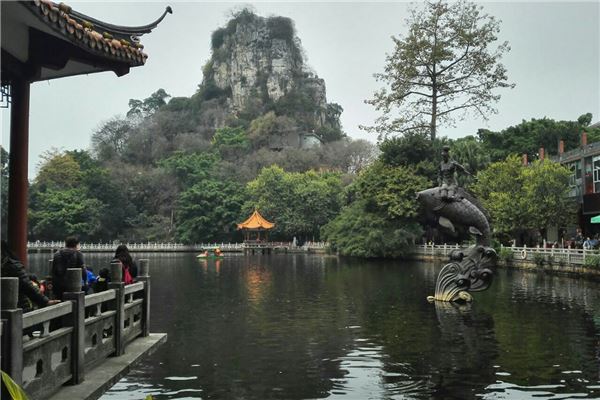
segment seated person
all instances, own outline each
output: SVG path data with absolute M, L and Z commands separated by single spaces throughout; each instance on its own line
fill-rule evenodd
M 1 259 L 2 257 L 1 273 L 2 277 L 15 277 L 19 279 L 19 294 L 18 307 L 23 309 L 24 313 L 32 311 L 34 306 L 43 307 L 59 303 L 61 300 L 50 300 L 40 292 L 39 288 L 31 280 L 23 265 L 10 250 L 6 242 L 2 239 L 1 244 Z
M 93 290 L 93 285 L 97 278 L 95 274 L 94 273 L 92 268 L 86 267 L 87 281 L 85 284 L 84 289 L 86 295 L 89 294 L 95 293 L 94 288 Z
M 102 268 L 99 272 L 99 274 L 97 278 L 94 282 L 92 288 L 93 286 L 94 293 L 96 293 L 108 290 L 108 284 L 110 281 L 108 268 Z

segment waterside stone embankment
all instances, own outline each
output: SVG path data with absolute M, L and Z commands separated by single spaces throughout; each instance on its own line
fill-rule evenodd
M 562 249 L 524 248 L 508 248 L 514 256 L 503 259 L 499 256 L 497 266 L 501 268 L 516 269 L 540 273 L 538 272 L 577 277 L 583 277 L 589 279 L 600 280 L 600 268 L 586 264 L 586 259 L 600 256 L 594 252 L 577 249 Z M 463 249 L 462 247 L 446 245 L 423 245 L 417 247 L 415 251 L 406 258 L 413 260 L 429 262 L 437 262 L 444 263 L 449 262 L 450 251 Z

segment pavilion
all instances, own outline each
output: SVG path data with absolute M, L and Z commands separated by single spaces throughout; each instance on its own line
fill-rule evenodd
M 253 242 L 268 241 L 268 234 L 269 230 L 273 228 L 275 224 L 268 221 L 255 209 L 251 216 L 243 222 L 239 224 L 237 224 L 238 230 L 242 230 L 244 235 L 244 242 Z M 263 232 L 263 237 L 261 240 L 261 232 Z
M 136 27 L 127 27 L 110 24 L 80 13 L 63 3 L 57 4 L 49 0 L 29 1 L 1 1 L 1 90 L 2 102 L 11 107 L 10 126 L 9 188 L 8 201 L 8 242 L 19 258 L 25 262 L 27 255 L 28 163 L 30 85 L 34 82 L 105 71 L 113 71 L 118 77 L 127 74 L 131 67 L 144 65 L 147 56 L 138 40 L 141 35 L 151 32 L 172 10 L 168 6 L 160 18 L 148 25 Z

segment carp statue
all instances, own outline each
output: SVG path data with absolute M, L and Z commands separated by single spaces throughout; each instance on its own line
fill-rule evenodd
M 439 168 L 438 187 L 428 189 L 417 193 L 417 199 L 423 206 L 427 214 L 432 217 L 443 227 L 454 233 L 457 225 L 466 227 L 471 234 L 475 235 L 476 244 L 464 251 L 455 250 L 450 253 L 450 262 L 443 267 L 438 276 L 434 296 L 429 296 L 428 301 L 446 301 L 450 302 L 461 301 L 469 302 L 473 300 L 469 292 L 486 290 L 491 284 L 497 256 L 495 251 L 491 246 L 491 231 L 488 214 L 475 197 L 464 189 L 458 186 L 456 179 L 456 171 L 461 171 L 470 175 L 466 169 L 449 157 L 449 146 L 444 146 L 442 153 L 442 161 Z

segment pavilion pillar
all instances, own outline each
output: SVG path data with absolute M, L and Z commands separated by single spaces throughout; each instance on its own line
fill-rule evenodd
M 8 193 L 7 240 L 11 248 L 25 266 L 27 262 L 27 221 L 28 199 L 28 158 L 29 126 L 30 82 L 24 79 L 16 79 L 11 82 L 11 111 L 10 134 L 9 176 Z

